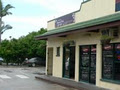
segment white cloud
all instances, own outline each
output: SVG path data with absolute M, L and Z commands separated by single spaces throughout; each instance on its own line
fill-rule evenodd
M 47 22 L 48 18 L 49 17 L 36 17 L 32 16 L 34 17 L 30 17 L 16 16 L 8 16 L 10 17 L 5 17 L 4 20 L 6 22 L 16 23 L 20 23 L 26 25 L 24 24 L 28 25 L 41 26 L 46 27 Z
M 29 3 L 34 3 L 42 5 L 42 6 L 55 11 L 58 13 L 58 12 L 62 13 L 66 13 L 74 11 L 79 9 L 80 7 L 80 5 L 83 0 L 58 0 L 60 1 L 56 0 L 23 0 Z
M 63 13 L 64 14 L 78 10 L 80 7 L 80 5 L 83 0 L 58 0 L 60 1 L 56 0 L 22 0 L 24 1 L 18 0 L 5 0 L 11 2 L 11 3 L 14 2 L 20 3 L 33 4 L 39 5 L 50 10 L 52 10 L 58 13 Z
M 25 5 L 37 5 L 47 9 L 50 11 L 52 11 L 56 12 L 56 15 L 53 16 L 58 17 L 71 12 L 75 11 L 80 9 L 80 5 L 83 0 L 58 0 L 60 1 L 56 0 L 22 0 L 24 1 L 18 0 L 6 0 L 7 2 L 14 3 L 14 4 L 17 3 L 22 3 L 20 4 L 25 3 L 27 4 Z
M 35 16 L 31 17 L 27 17 L 15 16 L 7 16 L 9 17 L 5 17 L 3 20 L 5 21 L 5 23 L 9 24 L 14 28 L 10 30 L 5 32 L 2 36 L 2 39 L 6 39 L 5 38 L 9 39 L 9 36 L 12 36 L 12 38 L 18 38 L 24 35 L 26 35 L 30 32 L 34 31 L 38 31 L 39 29 L 43 27 L 44 28 L 48 27 L 47 26 L 47 23 L 48 17 L 33 17 Z

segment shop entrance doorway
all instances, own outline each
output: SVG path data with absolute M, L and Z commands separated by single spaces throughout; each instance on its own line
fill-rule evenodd
M 53 48 L 48 48 L 48 56 L 47 69 L 47 75 L 52 75 L 53 73 Z
M 75 46 L 64 46 L 63 51 L 63 77 L 67 78 L 74 79 L 75 75 Z
M 96 45 L 83 45 L 85 46 L 80 46 L 80 81 L 83 81 L 88 83 L 95 84 L 96 82 Z

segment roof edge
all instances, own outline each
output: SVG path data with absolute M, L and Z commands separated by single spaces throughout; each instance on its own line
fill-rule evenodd
M 37 41 L 38 40 L 47 40 L 48 38 L 48 37 L 52 36 L 52 37 L 57 36 L 61 36 L 61 37 L 69 34 L 72 33 L 70 32 L 75 33 L 87 31 L 91 31 L 92 29 L 92 31 L 104 28 L 112 27 L 116 26 L 120 26 L 120 20 L 116 21 L 110 22 L 103 24 L 97 25 L 84 28 L 79 29 L 81 30 L 78 29 L 70 31 L 61 32 L 56 34 L 47 35 L 43 36 L 37 36 L 35 37 Z
M 46 22 L 50 22 L 55 20 L 63 16 L 74 13 L 81 11 L 82 5 L 83 4 L 87 3 L 88 2 L 92 0 L 86 0 L 88 1 L 83 1 L 80 6 L 79 10 L 74 11 L 64 15 L 58 17 L 48 21 Z
M 89 21 L 98 19 L 102 18 L 109 17 L 113 15 L 120 14 L 120 12 L 118 12 L 108 15 L 96 18 L 85 21 L 72 24 L 63 26 L 61 27 L 56 28 L 49 30 L 49 32 L 53 31 L 57 29 L 65 28 L 69 26 L 72 26 L 82 23 Z

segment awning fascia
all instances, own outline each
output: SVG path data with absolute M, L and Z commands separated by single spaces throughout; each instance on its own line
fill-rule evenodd
M 68 31 L 55 34 L 52 34 L 44 36 L 40 36 L 34 37 L 38 40 L 47 40 L 48 38 L 57 37 L 65 36 L 70 34 L 82 32 L 93 31 L 99 29 L 107 28 L 111 27 L 120 26 L 120 20 L 116 21 L 107 23 L 94 26 L 84 28 L 80 29 L 79 28 L 77 29 L 72 30 Z

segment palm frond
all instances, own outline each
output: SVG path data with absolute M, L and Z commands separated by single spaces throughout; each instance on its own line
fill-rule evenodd
M 12 29 L 12 26 L 3 24 L 0 29 L 1 34 L 2 34 L 7 30 Z
M 13 13 L 10 12 L 2 11 L 2 17 L 7 15 L 11 15 Z
M 4 9 L 3 8 L 1 15 L 2 13 L 2 17 L 8 15 L 13 14 L 10 12 L 8 12 L 9 9 L 14 8 L 12 5 L 8 4 L 9 5 L 6 5 Z
M 5 10 L 7 12 L 9 9 L 14 8 L 11 4 L 7 4 L 4 8 L 4 12 Z

